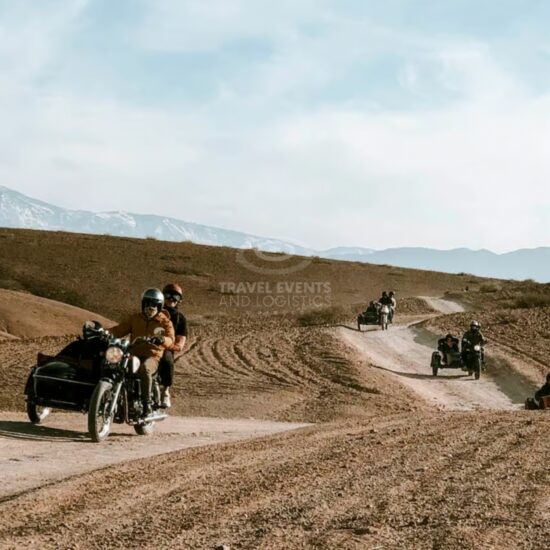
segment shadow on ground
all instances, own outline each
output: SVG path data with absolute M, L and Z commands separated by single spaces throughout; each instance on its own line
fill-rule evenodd
M 85 431 L 80 432 L 72 430 L 36 425 L 29 422 L 13 421 L 4 421 L 0 420 L 0 437 L 19 439 L 51 441 L 61 440 L 66 441 L 90 441 L 88 436 Z

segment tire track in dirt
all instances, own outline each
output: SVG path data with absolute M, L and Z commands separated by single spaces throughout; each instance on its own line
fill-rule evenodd
M 292 383 L 284 377 L 277 373 L 278 369 L 264 360 L 260 358 L 257 348 L 258 344 L 257 338 L 253 339 L 249 336 L 245 336 L 233 343 L 232 347 L 235 357 L 255 373 L 266 379 L 277 387 L 292 387 Z M 269 369 L 270 367 L 277 372 L 271 372 Z M 255 354 L 255 361 L 250 355 Z

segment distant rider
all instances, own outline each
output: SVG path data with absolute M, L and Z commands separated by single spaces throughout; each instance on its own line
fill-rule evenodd
M 542 398 L 550 396 L 550 371 L 546 376 L 546 381 L 544 385 L 536 392 L 534 398 L 528 398 L 526 402 L 526 409 L 540 409 L 542 405 Z
M 550 371 L 546 376 L 546 381 L 544 385 L 535 393 L 535 399 L 538 400 L 542 399 L 542 397 L 545 397 L 550 396 Z
M 442 356 L 442 364 L 445 365 L 447 364 L 447 360 L 448 354 L 459 353 L 459 339 L 455 337 L 449 332 L 445 337 L 438 340 L 438 350 Z
M 128 336 L 133 340 L 137 338 L 154 337 L 153 343 L 139 342 L 132 349 L 132 354 L 140 359 L 141 365 L 139 371 L 141 391 L 145 415 L 152 414 L 152 400 L 151 400 L 153 377 L 158 371 L 159 363 L 165 349 L 170 348 L 174 343 L 174 328 L 167 313 L 162 312 L 164 301 L 164 297 L 160 289 L 150 288 L 143 293 L 141 301 L 141 313 L 137 313 L 128 317 L 125 321 L 109 330 L 114 336 L 120 338 Z M 164 329 L 164 336 L 155 336 L 154 331 L 158 328 Z
M 162 386 L 162 393 L 161 406 L 164 408 L 171 408 L 171 403 L 170 388 L 173 384 L 175 365 L 175 361 L 174 354 L 182 352 L 184 348 L 188 334 L 186 317 L 178 310 L 179 305 L 182 301 L 183 297 L 183 292 L 181 287 L 177 283 L 172 283 L 165 286 L 163 290 L 164 298 L 164 309 L 169 314 L 175 333 L 175 341 L 171 346 L 167 346 L 165 350 L 159 366 L 159 374 Z
M 464 333 L 462 340 L 461 351 L 464 364 L 468 363 L 467 362 L 468 354 L 476 345 L 483 346 L 487 343 L 481 331 L 481 324 L 475 320 L 470 323 L 470 329 Z M 484 361 L 484 357 L 482 354 L 482 361 Z
M 379 307 L 375 301 L 370 301 L 368 306 L 366 310 L 366 313 L 377 313 L 378 311 L 378 307 Z
M 386 291 L 383 291 L 382 294 L 381 298 L 379 299 L 379 303 L 383 305 L 385 305 L 391 308 L 393 302 L 392 301 L 392 300 Z
M 391 324 L 392 322 L 393 324 L 393 320 L 395 313 L 395 312 L 397 305 L 397 304 L 394 291 L 390 291 L 389 293 L 389 297 L 391 301 L 390 312 L 389 320 Z

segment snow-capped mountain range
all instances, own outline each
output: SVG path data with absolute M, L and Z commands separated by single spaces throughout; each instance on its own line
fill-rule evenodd
M 142 215 L 123 212 L 105 212 L 97 213 L 81 210 L 68 210 L 34 199 L 4 186 L 0 186 L 0 227 L 51 230 L 141 238 L 153 237 L 160 240 L 173 241 L 190 241 L 200 244 L 247 249 L 252 248 L 270 252 L 279 252 L 307 256 L 317 256 L 331 259 L 364 262 L 455 273 L 465 272 L 483 276 L 510 279 L 533 279 L 544 282 L 550 282 L 550 247 L 523 249 L 500 255 L 487 250 L 472 250 L 465 248 L 449 250 L 438 250 L 426 248 L 395 248 L 377 251 L 369 248 L 353 247 L 341 247 L 320 251 L 298 246 L 286 241 L 252 235 L 242 232 L 223 229 L 155 215 Z
M 172 218 L 153 215 L 142 215 L 123 212 L 96 212 L 64 209 L 27 196 L 4 186 L 0 186 L 0 227 L 49 230 L 143 238 L 151 237 L 167 241 L 191 241 L 198 244 L 225 246 L 237 248 L 257 248 L 261 250 L 301 255 L 312 255 L 311 250 L 279 240 L 260 237 L 236 231 L 222 229 L 188 222 Z

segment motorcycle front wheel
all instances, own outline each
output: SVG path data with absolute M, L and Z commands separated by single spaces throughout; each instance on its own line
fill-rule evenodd
M 480 361 L 476 361 L 474 372 L 475 381 L 480 379 L 481 369 L 481 363 Z
M 107 438 L 110 432 L 113 417 L 108 414 L 113 396 L 112 387 L 111 383 L 103 380 L 98 383 L 93 393 L 90 403 L 88 418 L 88 429 L 91 437 L 94 442 L 100 442 Z
M 33 424 L 37 425 L 42 423 L 42 421 L 46 419 L 49 415 L 51 411 L 51 408 L 43 407 L 37 405 L 33 403 L 27 402 L 27 414 L 29 419 Z

